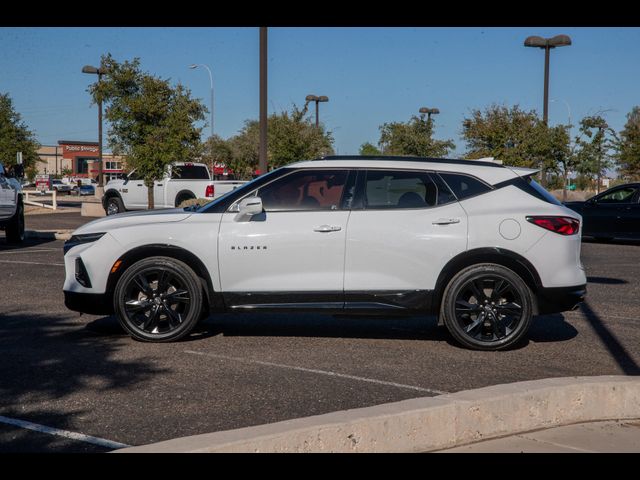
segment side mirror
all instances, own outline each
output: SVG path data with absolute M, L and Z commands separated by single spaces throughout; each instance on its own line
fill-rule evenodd
M 260 214 L 263 212 L 263 208 L 262 199 L 259 197 L 249 197 L 240 201 L 238 213 L 234 219 L 236 221 L 240 222 L 245 221 L 249 221 L 252 216 Z
M 586 201 L 586 203 L 592 206 L 596 205 L 597 203 L 597 199 L 596 197 L 592 197 Z

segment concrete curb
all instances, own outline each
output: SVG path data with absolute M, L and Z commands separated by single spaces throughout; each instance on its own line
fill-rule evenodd
M 491 438 L 558 426 L 592 421 L 640 418 L 640 377 L 616 376 L 598 376 L 545 379 L 489 387 L 433 397 L 421 398 L 258 426 L 181 438 L 153 444 L 116 450 L 123 453 L 220 452 L 422 452 L 442 449 Z
M 71 238 L 71 235 L 74 230 L 72 229 L 64 229 L 60 230 L 25 230 L 25 238 L 34 238 L 52 240 L 67 240 Z

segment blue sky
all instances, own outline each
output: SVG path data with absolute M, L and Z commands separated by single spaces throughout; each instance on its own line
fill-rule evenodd
M 632 106 L 640 104 L 640 28 L 532 27 L 489 27 L 297 28 L 269 28 L 269 112 L 289 110 L 294 102 L 301 107 L 307 94 L 327 95 L 331 101 L 320 105 L 320 119 L 334 135 L 337 154 L 356 154 L 363 142 L 377 143 L 380 125 L 386 122 L 407 120 L 423 106 L 440 108 L 441 114 L 436 117 L 436 138 L 455 140 L 457 147 L 453 155 L 463 155 L 466 149 L 460 137 L 462 120 L 475 108 L 484 108 L 492 103 L 521 106 L 542 113 L 544 58 L 543 50 L 523 47 L 523 41 L 529 34 L 549 37 L 562 33 L 571 36 L 574 45 L 551 51 L 550 99 L 549 124 L 567 123 L 568 105 L 574 125 L 581 117 L 601 111 L 612 127 L 620 131 Z M 205 69 L 188 70 L 189 63 L 208 64 L 214 73 L 214 130 L 226 139 L 239 131 L 246 119 L 258 119 L 259 29 L 251 27 L 133 28 L 1 27 L 0 32 L 0 92 L 11 94 L 15 107 L 42 144 L 54 144 L 59 140 L 97 140 L 97 107 L 91 104 L 86 89 L 96 77 L 80 73 L 83 64 L 97 65 L 102 54 L 109 52 L 119 61 L 140 57 L 143 70 L 189 87 L 193 95 L 210 105 L 209 77 Z

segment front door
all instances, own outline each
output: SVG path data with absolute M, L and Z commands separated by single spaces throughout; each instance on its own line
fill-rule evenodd
M 353 192 L 353 187 L 349 187 L 349 170 L 327 169 L 294 171 L 267 184 L 247 196 L 256 195 L 262 199 L 264 212 L 248 220 L 239 218 L 234 204 L 223 216 L 220 227 L 218 247 L 220 280 L 225 300 L 232 308 L 294 308 L 303 304 L 307 309 L 317 303 L 318 308 L 341 308 L 343 303 L 343 289 L 345 238 L 350 211 L 343 207 L 346 191 Z

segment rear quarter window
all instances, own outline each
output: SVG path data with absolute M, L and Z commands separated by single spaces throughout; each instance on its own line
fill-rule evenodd
M 475 178 L 468 175 L 439 172 L 440 176 L 446 183 L 459 200 L 484 193 L 492 189 L 489 185 Z

